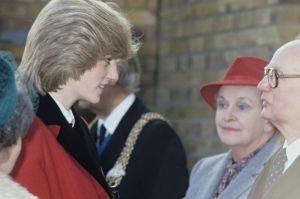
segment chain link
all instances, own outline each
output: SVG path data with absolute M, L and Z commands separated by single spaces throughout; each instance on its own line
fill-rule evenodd
M 124 171 L 125 173 L 130 158 L 135 145 L 138 137 L 140 133 L 143 128 L 148 122 L 152 120 L 159 119 L 165 121 L 167 121 L 164 117 L 157 113 L 153 112 L 144 113 L 141 117 L 135 124 L 126 140 L 125 145 L 122 150 L 121 153 L 113 167 L 112 170 L 114 169 L 118 170 L 120 169 Z M 116 176 L 110 176 L 105 178 L 108 182 L 109 186 L 114 188 L 120 185 L 123 175 L 120 175 Z

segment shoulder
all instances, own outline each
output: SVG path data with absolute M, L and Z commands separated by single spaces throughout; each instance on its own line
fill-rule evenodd
M 182 160 L 184 163 L 186 159 L 185 152 L 182 143 L 179 137 L 173 128 L 169 124 L 169 123 L 163 120 L 159 119 L 155 119 L 148 122 L 142 129 L 138 137 L 137 142 L 135 148 L 135 154 L 144 159 L 161 162 L 162 158 L 172 157 L 173 160 Z M 176 154 L 176 156 L 173 155 Z
M 154 120 L 150 120 L 147 122 L 142 130 L 143 134 L 145 134 L 145 136 L 162 136 L 162 135 L 169 138 L 177 135 L 175 131 L 171 126 L 167 120 L 157 119 L 152 119 Z
M 41 141 L 45 139 L 50 136 L 55 138 L 56 134 L 59 132 L 60 126 L 56 125 L 50 125 L 46 126 L 46 125 L 39 117 L 35 116 L 33 119 L 31 124 L 27 132 L 25 137 L 24 137 L 23 141 L 25 140 L 29 142 L 36 142 Z
M 170 147 L 182 148 L 182 144 L 180 139 L 178 135 L 174 129 L 172 128 L 168 122 L 160 119 L 156 119 L 148 122 L 142 129 L 138 139 L 139 143 L 140 143 L 146 147 L 152 148 L 152 150 L 158 150 L 166 149 Z M 155 149 L 153 147 L 154 142 L 155 144 Z
M 217 162 L 218 163 L 224 160 L 225 160 L 228 155 L 228 151 L 227 153 L 223 153 L 212 156 L 206 157 L 202 159 L 201 159 L 197 162 L 196 163 L 193 167 L 191 172 L 191 176 L 196 176 L 205 172 L 208 170 L 212 169 L 212 168 L 217 166 Z
M 273 154 L 275 154 L 278 149 L 281 148 L 282 144 L 282 141 L 280 135 L 276 134 L 274 134 L 273 137 L 269 139 L 260 150 L 251 160 L 251 162 L 254 162 L 259 163 L 262 165 L 270 159 Z
M 24 188 L 22 187 L 17 183 L 12 180 L 9 176 L 2 173 L 0 175 L 0 199 L 12 199 L 16 198 L 29 199 L 38 199 L 30 193 Z

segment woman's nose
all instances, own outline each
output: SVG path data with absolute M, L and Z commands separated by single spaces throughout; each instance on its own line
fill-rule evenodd
M 227 109 L 226 109 L 223 116 L 224 120 L 231 120 L 235 118 L 235 113 L 234 108 L 230 107 Z

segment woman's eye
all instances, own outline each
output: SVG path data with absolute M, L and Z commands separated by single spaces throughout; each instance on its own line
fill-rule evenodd
M 246 110 L 250 109 L 250 105 L 249 105 L 245 103 L 241 103 L 237 105 L 238 109 L 241 110 Z
M 222 100 L 217 100 L 217 104 L 216 102 L 217 106 L 217 108 L 223 109 L 226 108 L 227 104 L 228 103 L 226 103 Z
M 110 63 L 112 59 L 113 58 L 105 58 L 105 60 L 104 60 L 107 65 L 110 65 Z

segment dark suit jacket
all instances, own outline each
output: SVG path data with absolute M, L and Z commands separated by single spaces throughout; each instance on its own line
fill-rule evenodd
M 184 150 L 179 138 L 173 129 L 165 121 L 159 120 L 153 120 L 144 127 L 138 138 L 127 167 L 125 176 L 122 180 L 119 188 L 121 199 L 181 199 L 184 195 L 188 185 L 188 172 L 186 166 L 186 159 Z M 133 126 L 143 113 L 150 112 L 139 99 L 136 99 L 133 104 L 121 120 L 110 140 L 101 157 L 101 161 L 105 174 L 111 169 L 119 156 L 127 137 Z
M 72 109 L 75 119 L 75 125 L 73 128 L 67 121 L 61 112 L 59 108 L 49 94 L 44 96 L 40 96 L 39 101 L 39 107 L 37 112 L 37 116 L 48 126 L 53 125 L 57 125 L 61 127 L 57 136 L 57 140 L 69 154 L 83 166 L 103 187 L 108 193 L 110 193 L 109 189 L 104 177 L 101 172 L 100 161 L 97 153 L 96 148 L 90 133 L 87 126 L 82 119 L 77 113 L 73 107 Z

